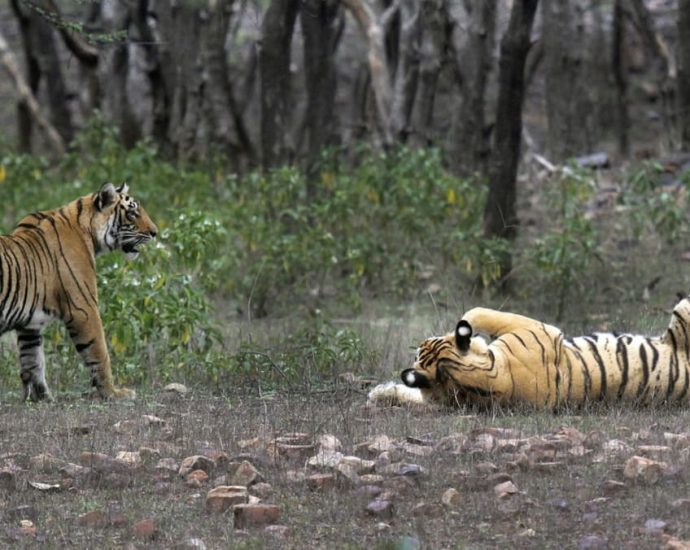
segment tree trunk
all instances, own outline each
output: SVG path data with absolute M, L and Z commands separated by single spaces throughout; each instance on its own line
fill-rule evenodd
M 397 62 L 391 111 L 391 127 L 395 138 L 404 144 L 411 130 L 411 117 L 419 76 L 419 52 L 421 33 L 420 9 L 417 0 L 402 0 L 400 7 L 399 51 L 396 55 Z
M 623 5 L 624 0 L 615 0 L 613 20 L 612 53 L 611 63 L 616 91 L 616 103 L 618 144 L 619 150 L 623 155 L 627 155 L 629 151 L 629 145 L 628 132 L 629 126 L 627 90 L 627 67 L 624 54 L 625 48 L 625 19 Z
M 377 19 L 375 14 L 364 0 L 341 0 L 343 4 L 354 16 L 367 40 L 368 53 L 367 57 L 374 93 L 378 121 L 384 146 L 388 146 L 392 143 L 391 124 L 391 113 L 392 93 L 388 65 L 386 59 L 382 26 Z
M 520 153 L 522 122 L 522 109 L 524 94 L 524 79 L 526 60 L 530 45 L 530 36 L 538 0 L 515 0 L 511 12 L 509 25 L 501 41 L 500 50 L 498 84 L 498 96 L 493 148 L 490 159 L 489 178 L 490 183 L 484 216 L 485 237 L 490 238 L 499 238 L 514 241 L 517 231 L 516 200 L 516 178 Z M 512 257 L 507 251 L 500 260 L 500 284 L 504 291 L 509 289 L 509 282 L 508 278 L 512 268 Z
M 324 148 L 335 144 L 336 124 L 335 107 L 336 77 L 334 55 L 340 35 L 341 28 L 339 26 L 340 4 L 339 0 L 302 0 L 300 8 L 300 20 L 304 36 L 304 62 L 307 98 L 307 103 L 305 117 L 307 137 L 307 155 L 308 199 L 312 199 L 316 194 L 315 180 L 314 176 L 319 157 Z
M 690 151 L 690 0 L 679 0 L 678 25 L 678 107 L 679 118 L 678 116 L 682 149 L 686 151 Z
M 576 1 L 549 0 L 542 4 L 546 78 L 545 89 L 548 124 L 548 138 L 550 154 L 556 162 L 560 162 L 570 157 L 587 152 L 588 118 L 592 114 L 587 104 L 586 78 L 583 73 L 585 47 L 582 32 L 581 14 Z
M 454 167 L 457 172 L 465 175 L 475 173 L 486 174 L 488 159 L 490 152 L 489 132 L 487 128 L 485 113 L 488 77 L 492 65 L 495 42 L 496 14 L 496 0 L 482 0 L 476 3 L 469 14 L 467 47 L 460 55 L 459 65 L 461 69 L 462 103 L 454 123 L 456 139 L 453 148 Z
M 1 32 L 0 34 L 0 62 L 6 69 L 14 83 L 20 98 L 20 104 L 25 106 L 25 110 L 28 116 L 32 117 L 45 134 L 48 142 L 56 154 L 61 155 L 65 153 L 65 146 L 61 136 L 44 115 L 32 91 L 29 86 L 22 77 L 18 64 L 7 43 Z
M 51 122 L 65 143 L 70 143 L 74 136 L 74 130 L 71 113 L 69 109 L 68 92 L 62 72 L 56 41 L 52 26 L 44 18 L 39 11 L 46 9 L 45 1 L 36 3 L 28 8 L 22 8 L 16 0 L 11 4 L 20 22 L 28 73 L 28 83 L 33 95 L 38 95 L 40 83 L 42 79 L 47 91 L 46 96 Z M 20 108 L 19 116 L 20 132 L 20 149 L 27 151 L 31 151 L 31 143 L 30 116 Z
M 261 134 L 262 166 L 267 169 L 285 163 L 289 158 L 289 153 L 294 147 L 285 140 L 290 134 L 291 79 L 290 74 L 291 42 L 299 4 L 298 0 L 272 0 L 263 18 L 261 44 L 259 52 L 259 64 L 261 83 Z
M 111 44 L 109 48 L 103 50 L 102 59 L 98 69 L 100 85 L 103 95 L 103 112 L 108 119 L 116 124 L 120 131 L 120 137 L 125 147 L 130 148 L 142 137 L 142 133 L 134 113 L 127 89 L 130 67 L 130 50 L 128 41 L 122 41 Z M 113 0 L 106 0 L 101 7 L 101 20 L 106 32 L 129 31 L 131 16 L 129 7 L 126 3 Z
M 420 51 L 419 80 L 416 105 L 413 114 L 413 141 L 420 146 L 432 145 L 435 141 L 433 126 L 433 115 L 437 84 L 443 61 L 447 42 L 447 11 L 444 5 L 444 0 L 421 0 L 420 13 L 422 32 Z

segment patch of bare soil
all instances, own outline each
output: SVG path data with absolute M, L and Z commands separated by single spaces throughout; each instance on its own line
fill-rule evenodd
M 218 397 L 192 392 L 185 394 L 166 392 L 145 396 L 135 403 L 96 403 L 80 400 L 35 406 L 6 402 L 0 408 L 0 547 L 151 548 L 338 548 L 484 548 L 511 547 L 566 548 L 690 548 L 690 428 L 690 410 L 596 410 L 567 414 L 502 410 L 478 414 L 453 411 L 366 408 L 362 395 L 305 395 L 263 400 Z

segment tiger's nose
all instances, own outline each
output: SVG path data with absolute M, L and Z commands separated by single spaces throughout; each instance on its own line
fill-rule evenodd
M 157 228 L 158 227 L 154 226 L 153 227 L 149 229 L 147 233 L 151 238 L 155 238 L 157 236 L 158 232 Z

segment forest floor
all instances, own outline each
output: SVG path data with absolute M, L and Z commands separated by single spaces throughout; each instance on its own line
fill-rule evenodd
M 337 390 L 274 394 L 263 399 L 238 393 L 223 398 L 196 387 L 185 393 L 140 389 L 137 401 L 103 403 L 63 393 L 55 404 L 24 405 L 15 395 L 3 395 L 0 416 L 0 547 L 141 548 L 375 548 L 379 549 L 460 548 L 688 548 L 674 545 L 690 539 L 690 410 L 616 408 L 554 413 L 507 409 L 482 412 L 392 408 L 377 410 L 366 405 L 366 389 L 354 387 Z M 390 346 L 381 358 L 394 370 L 408 359 L 408 333 L 427 336 L 418 326 L 435 324 L 421 316 L 373 325 L 370 332 Z M 220 496 L 208 498 L 214 486 L 242 486 Z M 240 501 L 254 504 L 234 510 L 230 504 Z

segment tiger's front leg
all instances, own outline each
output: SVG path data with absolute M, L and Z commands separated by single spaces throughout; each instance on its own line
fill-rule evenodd
M 24 400 L 30 399 L 32 401 L 46 400 L 51 401 L 53 400 L 45 379 L 45 359 L 44 355 L 42 329 L 33 329 L 25 328 L 16 330 L 20 358 L 21 370 L 20 374 L 24 390 Z
M 66 324 L 71 338 L 86 367 L 89 369 L 92 386 L 96 388 L 102 398 L 132 399 L 136 397 L 136 391 L 129 389 L 115 387 L 113 380 L 110 359 L 105 339 L 105 335 L 99 313 L 95 309 L 87 319 L 73 319 Z

